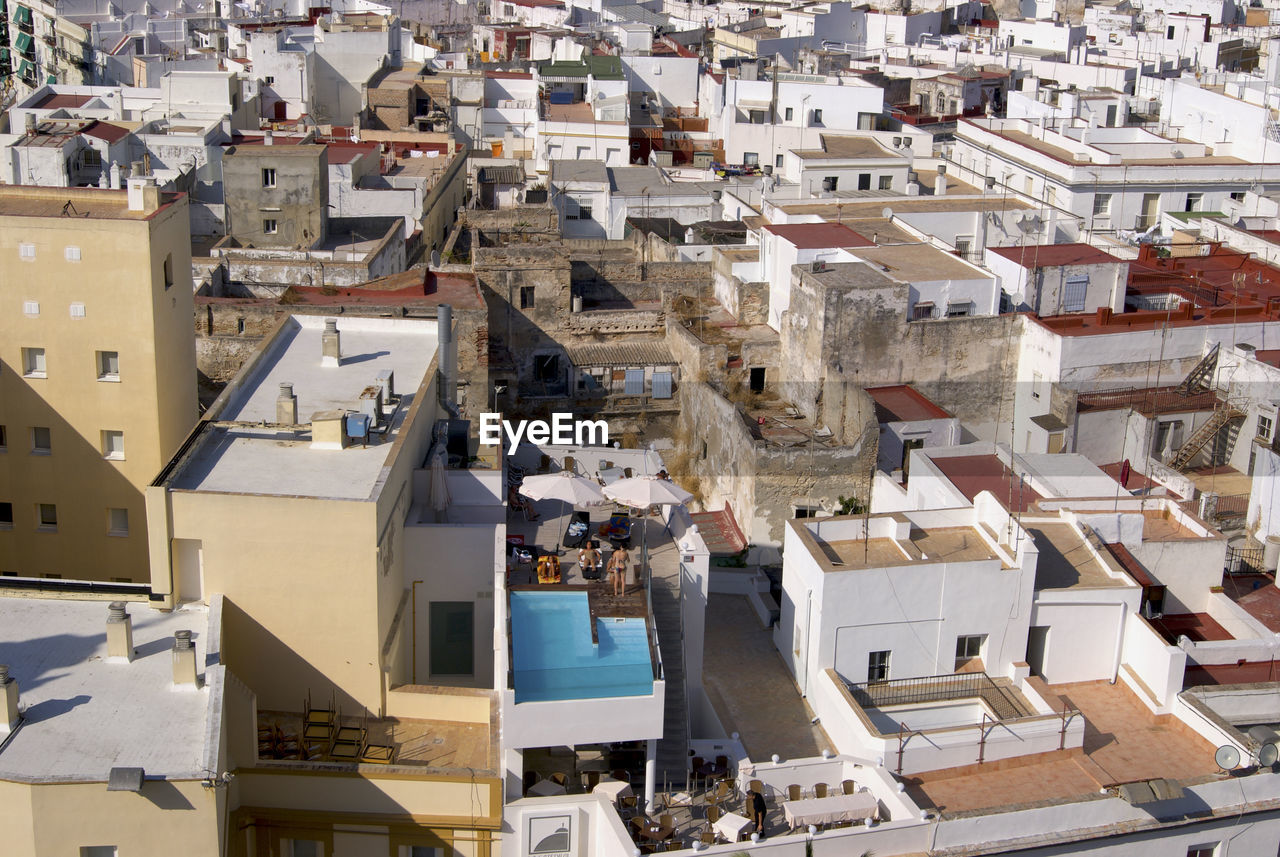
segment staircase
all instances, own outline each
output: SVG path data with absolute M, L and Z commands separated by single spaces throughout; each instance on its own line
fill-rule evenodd
M 1169 467 L 1179 471 L 1185 468 L 1198 452 L 1216 436 L 1221 429 L 1233 420 L 1242 419 L 1246 413 L 1231 403 L 1222 403 L 1214 412 L 1210 419 L 1198 428 L 1176 453 L 1169 463 Z M 1234 436 L 1228 436 L 1225 449 L 1228 456 L 1234 441 Z M 1234 433 L 1238 434 L 1239 426 L 1234 426 Z
M 1191 395 L 1200 391 L 1209 389 L 1220 351 L 1220 343 L 1215 343 L 1210 350 L 1197 364 L 1180 384 L 1177 389 L 1185 395 Z
M 656 769 L 657 791 L 666 786 L 681 790 L 686 784 L 689 760 L 688 749 L 688 708 L 685 684 L 680 570 L 679 557 L 674 545 L 666 545 L 651 554 L 652 584 L 652 607 L 657 629 L 665 677 L 664 733 L 657 746 Z

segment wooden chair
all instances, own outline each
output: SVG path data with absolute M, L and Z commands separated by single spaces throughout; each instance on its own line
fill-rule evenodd
M 716 836 L 714 831 L 709 829 L 703 829 L 699 835 L 699 841 L 704 845 L 714 845 L 716 840 Z
M 576 462 L 574 457 L 570 456 L 565 456 L 562 465 L 562 469 L 571 473 L 576 473 Z
M 786 789 L 788 801 L 797 801 L 802 799 L 802 788 L 797 784 L 789 784 Z
M 616 769 L 611 772 L 612 778 L 629 783 L 631 780 L 630 774 L 626 771 L 622 769 Z
M 568 780 L 567 776 L 561 772 L 553 772 L 548 779 L 552 782 L 563 787 L 567 790 Z
M 855 781 L 851 779 L 842 780 L 842 791 L 844 795 L 851 795 L 856 793 L 857 786 Z
M 665 829 L 670 829 L 674 827 L 673 816 L 669 813 L 663 813 L 659 818 L 659 826 Z
M 328 744 L 333 738 L 335 710 L 332 700 L 328 708 L 319 708 L 313 707 L 309 690 L 305 703 L 303 723 L 303 740 L 312 743 L 323 743 Z
M 691 771 L 697 772 L 704 766 L 705 762 L 702 757 L 694 756 L 691 761 Z
M 623 796 L 619 802 L 622 818 L 630 818 L 635 817 L 638 813 L 638 797 L 634 796 Z
M 824 798 L 828 796 L 828 787 L 826 783 L 818 783 L 814 785 L 814 794 L 815 798 Z
M 377 744 L 366 742 L 360 757 L 360 761 L 365 763 L 380 764 L 391 764 L 394 758 L 395 749 L 393 744 Z
M 726 778 L 730 777 L 729 760 L 727 756 L 723 755 L 719 755 L 715 757 L 715 764 L 724 771 L 721 775 L 722 778 Z
M 550 472 L 551 464 L 551 459 L 549 455 L 541 454 L 537 472 L 540 474 L 545 474 Z
M 765 794 L 765 788 L 762 782 L 758 779 L 752 779 L 749 785 L 750 790 L 758 793 L 764 796 Z
M 598 787 L 601 777 L 601 773 L 598 771 L 585 771 L 585 790 L 588 792 L 592 792 L 597 785 Z
M 719 820 L 721 816 L 721 811 L 719 807 L 712 805 L 707 807 L 706 812 L 706 819 L 709 824 L 713 824 Z
M 727 780 L 721 780 L 717 785 L 716 789 L 712 796 L 712 801 L 717 804 L 728 799 L 731 795 L 731 783 Z

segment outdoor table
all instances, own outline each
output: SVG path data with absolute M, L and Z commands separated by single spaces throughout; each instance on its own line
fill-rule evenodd
M 672 837 L 675 831 L 674 827 L 665 827 L 653 822 L 648 822 L 637 826 L 638 833 L 644 838 L 651 841 L 664 841 Z
M 878 800 L 871 793 L 856 793 L 851 795 L 834 795 L 823 798 L 783 802 L 782 806 L 787 824 L 793 829 L 810 825 L 824 825 L 836 823 L 857 821 L 875 818 L 878 806 Z
M 564 786 L 549 780 L 543 779 L 528 789 L 528 796 L 552 796 L 565 795 L 567 792 Z
M 697 771 L 700 775 L 706 778 L 713 778 L 723 776 L 727 771 L 726 766 L 720 765 L 713 763 L 704 763 Z
M 608 794 L 613 802 L 617 802 L 620 798 L 632 796 L 634 793 L 629 783 L 609 777 L 602 777 L 599 782 L 591 791 L 596 794 Z
M 751 820 L 741 815 L 731 812 L 722 815 L 712 826 L 714 831 L 729 842 L 737 842 L 741 836 L 752 824 Z

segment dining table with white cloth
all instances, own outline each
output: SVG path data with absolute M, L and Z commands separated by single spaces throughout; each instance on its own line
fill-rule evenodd
M 536 797 L 545 796 L 554 796 L 565 795 L 567 791 L 566 787 L 549 779 L 543 779 L 536 783 L 528 789 L 527 795 Z
M 602 777 L 598 783 L 591 791 L 596 794 L 606 794 L 610 796 L 610 799 L 616 803 L 620 798 L 632 796 L 634 793 L 630 784 L 627 782 L 610 777 Z
M 860 792 L 849 795 L 839 794 L 826 797 L 783 802 L 782 806 L 787 824 L 793 829 L 810 825 L 826 825 L 835 823 L 859 821 L 876 818 L 878 801 L 872 793 Z
M 751 820 L 737 813 L 727 812 L 711 825 L 713 830 L 722 837 L 729 842 L 737 842 L 744 831 L 753 824 Z

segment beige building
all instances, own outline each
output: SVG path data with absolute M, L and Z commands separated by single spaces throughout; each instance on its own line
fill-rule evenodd
M 135 179 L 127 190 L 0 187 L 0 464 L 0 570 L 4 575 L 144 582 L 148 577 L 143 489 L 178 447 L 197 416 L 188 204 L 185 195 L 161 194 L 145 179 Z
M 433 447 L 443 452 L 441 375 L 452 378 L 455 352 L 450 321 L 290 315 L 267 337 L 146 492 L 154 592 L 179 609 L 220 604 L 222 659 L 253 700 L 250 706 L 226 701 L 233 761 L 231 854 L 257 857 L 390 855 L 412 857 L 431 847 L 464 857 L 489 857 L 500 824 L 502 803 L 494 672 L 493 588 L 504 570 L 501 468 L 491 469 L 490 491 L 464 471 L 455 471 L 455 502 L 481 506 L 462 523 L 439 522 L 426 508 L 429 481 L 424 466 Z

